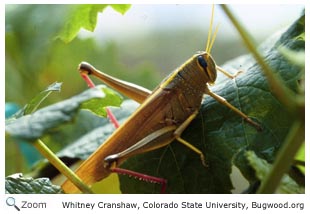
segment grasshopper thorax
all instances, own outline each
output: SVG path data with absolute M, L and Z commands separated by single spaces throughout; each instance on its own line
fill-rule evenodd
M 196 58 L 196 62 L 198 66 L 201 70 L 206 75 L 207 83 L 210 85 L 214 84 L 215 81 L 217 77 L 217 73 L 215 61 L 214 60 L 210 54 L 206 52 L 200 52 L 194 57 Z

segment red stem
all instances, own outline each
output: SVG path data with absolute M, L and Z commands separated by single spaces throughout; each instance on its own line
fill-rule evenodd
M 115 128 L 118 128 L 119 126 L 119 124 L 116 118 L 112 112 L 109 108 L 106 108 L 107 113 L 108 117 L 113 125 L 114 125 Z M 81 77 L 84 79 L 88 86 L 88 87 L 93 88 L 95 87 L 95 85 L 91 79 L 89 78 L 88 74 L 84 73 L 80 73 Z
M 120 126 L 116 118 L 112 112 L 109 108 L 106 108 L 107 113 L 108 117 L 109 118 L 111 122 L 114 126 L 116 129 Z
M 95 85 L 86 73 L 80 73 L 81 77 L 84 79 L 87 84 L 89 88 L 94 88 L 95 86 Z

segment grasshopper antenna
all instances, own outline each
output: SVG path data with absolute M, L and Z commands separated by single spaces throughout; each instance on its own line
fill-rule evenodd
M 214 4 L 212 4 L 212 11 L 210 23 L 209 28 L 207 41 L 206 48 L 206 52 L 209 53 L 208 50 L 209 50 L 210 42 L 212 31 L 213 20 L 214 14 Z
M 206 52 L 210 54 L 211 52 L 212 47 L 214 43 L 216 36 L 217 33 L 219 28 L 219 26 L 218 24 L 214 32 L 213 37 L 212 34 L 213 25 L 214 15 L 214 3 L 212 6 L 212 10 L 210 23 L 209 28 L 207 41 L 206 48 Z

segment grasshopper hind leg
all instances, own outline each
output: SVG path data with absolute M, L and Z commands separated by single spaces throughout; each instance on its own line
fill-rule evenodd
M 152 176 L 130 170 L 125 169 L 117 167 L 117 162 L 120 157 L 120 155 L 118 154 L 113 154 L 115 155 L 110 155 L 104 159 L 104 167 L 109 168 L 111 172 L 116 173 L 119 175 L 126 175 L 130 177 L 132 177 L 136 179 L 145 181 L 146 182 L 155 183 L 161 185 L 161 189 L 160 193 L 162 194 L 166 192 L 167 184 L 167 180 L 163 178 Z

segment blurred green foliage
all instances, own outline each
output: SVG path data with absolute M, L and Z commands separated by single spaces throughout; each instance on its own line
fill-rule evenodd
M 121 51 L 112 41 L 102 46 L 98 45 L 93 38 L 84 39 L 76 38 L 70 43 L 66 44 L 58 39 L 56 37 L 62 28 L 70 10 L 75 5 L 7 5 L 6 8 L 6 69 L 5 84 L 6 94 L 6 101 L 13 101 L 21 105 L 25 104 L 36 94 L 48 85 L 55 81 L 64 82 L 61 94 L 53 96 L 54 100 L 49 99 L 50 103 L 73 95 L 85 88 L 85 84 L 81 79 L 76 70 L 78 65 L 81 61 L 88 61 L 105 72 L 117 77 L 146 86 L 150 88 L 155 86 L 159 79 L 155 71 L 155 67 L 149 64 L 142 64 L 132 67 L 122 62 L 119 56 Z
M 116 77 L 153 89 L 159 81 L 159 77 L 156 73 L 156 67 L 148 63 L 137 63 L 132 66 L 121 60 L 120 53 L 122 50 L 115 45 L 112 41 L 103 45 L 98 45 L 96 41 L 92 38 L 81 39 L 77 37 L 71 42 L 67 44 L 56 38 L 64 26 L 64 22 L 77 5 L 6 5 L 5 40 L 5 102 L 14 102 L 20 106 L 24 106 L 36 95 L 52 83 L 57 81 L 63 83 L 61 92 L 52 95 L 42 103 L 42 107 L 75 95 L 88 88 L 77 71 L 78 64 L 82 61 L 87 61 L 103 71 Z M 6 175 L 16 172 L 27 172 L 30 166 L 24 163 L 19 146 L 7 140 L 6 143 Z
M 58 38 L 67 43 L 72 41 L 77 35 L 79 32 L 81 28 L 83 28 L 89 31 L 94 31 L 96 27 L 97 23 L 97 19 L 98 13 L 103 11 L 104 10 L 109 6 L 110 6 L 116 11 L 122 14 L 125 14 L 128 9 L 130 9 L 131 5 L 121 4 L 113 4 L 109 5 L 103 4 L 83 4 L 79 5 L 75 5 L 71 7 L 71 11 L 66 21 L 64 26 L 57 37 Z

